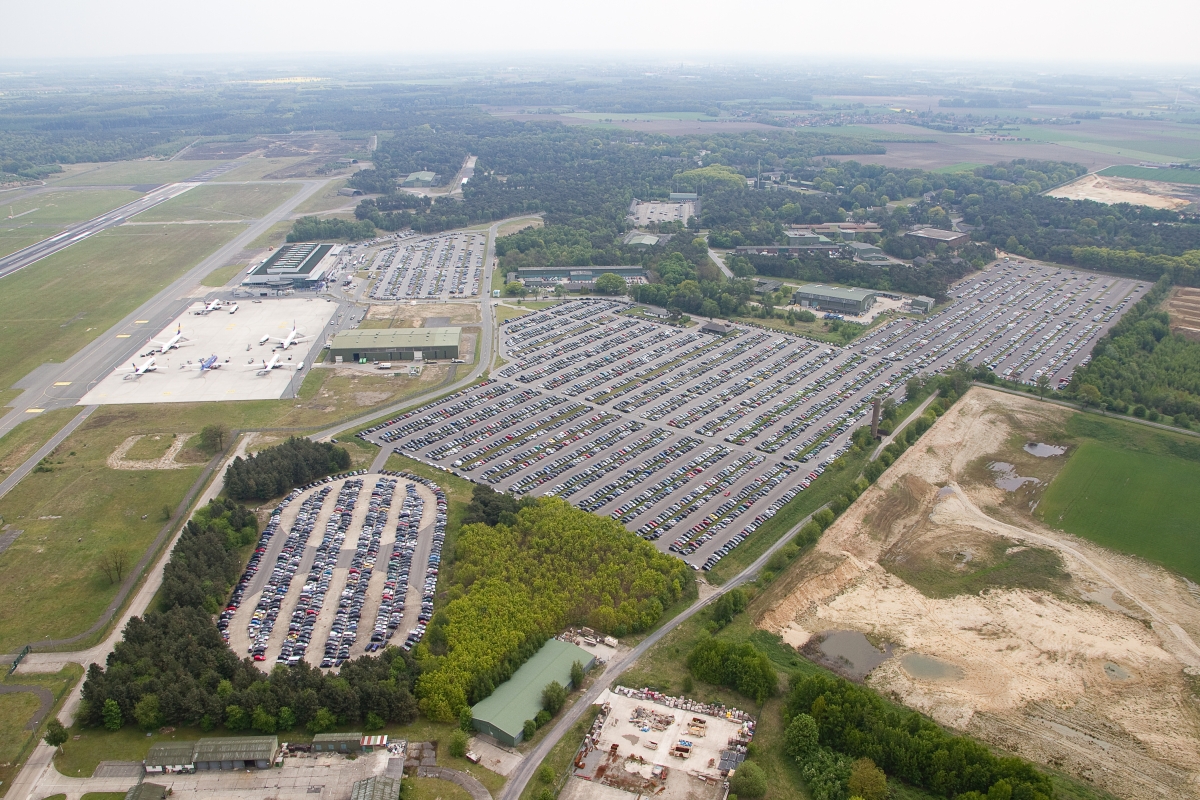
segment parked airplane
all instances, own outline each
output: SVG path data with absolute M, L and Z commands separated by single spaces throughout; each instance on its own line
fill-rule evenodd
M 220 299 L 214 299 L 208 303 L 201 309 L 194 312 L 197 315 L 205 315 L 221 308 L 223 304 Z
M 165 353 L 172 349 L 176 349 L 190 340 L 182 336 L 180 324 L 175 335 L 165 342 L 161 342 L 151 339 L 150 342 L 153 346 L 145 355 L 151 355 L 155 353 Z
M 198 368 L 202 375 L 206 372 L 218 369 L 221 367 L 221 363 L 219 363 L 217 354 L 214 354 L 209 357 L 200 361 L 198 365 Z
M 155 358 L 151 357 L 140 366 L 131 361 L 131 374 L 127 375 L 125 379 L 137 378 L 149 372 L 156 371 Z
M 281 343 L 278 349 L 284 350 L 288 349 L 291 345 L 304 341 L 309 338 L 297 329 L 294 321 L 293 327 L 286 337 L 282 338 L 266 335 L 260 340 L 260 344 L 264 344 L 270 339 Z
M 275 353 L 269 363 L 264 359 L 262 368 L 257 370 L 256 375 L 262 376 L 267 375 L 274 369 L 280 368 L 284 366 L 283 364 L 279 363 L 279 354 Z

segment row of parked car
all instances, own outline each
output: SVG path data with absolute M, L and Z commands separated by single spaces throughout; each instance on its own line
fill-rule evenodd
M 468 414 L 454 419 L 435 429 L 422 428 L 423 434 L 408 441 L 403 446 L 406 450 L 415 451 L 448 438 L 454 433 L 510 410 L 530 401 L 542 393 L 534 390 L 526 389 L 486 406 L 480 407 Z M 456 437 L 448 442 L 451 446 L 464 444 L 470 441 L 477 433 Z M 484 430 L 495 430 L 512 423 L 507 420 L 498 420 L 494 425 L 490 425 Z M 515 414 L 512 418 L 521 418 Z
M 377 432 L 411 419 L 420 414 L 442 407 L 440 411 L 436 412 L 438 418 L 445 418 L 453 415 L 452 410 L 457 402 L 472 393 L 496 383 L 495 379 L 488 379 L 477 385 L 456 392 L 426 405 L 387 420 L 359 431 L 356 435 L 364 439 Z M 420 419 L 408 428 L 415 430 L 422 426 Z M 501 385 L 499 394 L 507 392 L 509 387 Z M 434 418 L 431 414 L 426 414 L 430 419 Z
M 434 528 L 431 545 L 426 567 L 426 574 L 422 591 L 421 607 L 418 616 L 418 624 L 408 635 L 402 646 L 405 650 L 410 650 L 420 642 L 424 635 L 426 627 L 433 614 L 434 598 L 446 532 L 447 516 L 447 502 L 445 494 L 442 489 L 430 480 L 411 475 L 404 475 L 408 479 L 425 485 L 434 493 L 436 505 Z
M 627 318 L 613 321 L 592 336 L 580 337 L 561 343 L 552 349 L 545 349 L 518 361 L 500 372 L 501 377 L 515 377 L 518 382 L 531 383 L 546 378 L 563 383 L 570 382 L 567 369 L 573 365 L 630 343 L 642 336 L 656 333 L 656 327 Z M 643 341 L 636 350 L 647 346 Z
M 547 465 L 536 472 L 521 479 L 511 487 L 511 491 L 518 494 L 530 491 L 534 488 L 548 482 L 569 469 L 579 465 L 621 440 L 645 427 L 641 422 L 628 421 L 597 437 L 587 444 L 572 451 Z M 613 421 L 618 421 L 619 417 L 610 414 L 602 417 L 602 421 L 596 424 L 596 429 Z M 492 484 L 502 479 L 497 476 L 489 476 L 486 471 L 484 475 Z M 581 438 L 587 432 L 581 432 L 574 438 Z M 598 415 L 607 415 L 603 411 Z M 496 477 L 495 482 L 490 477 Z
M 403 621 L 413 556 L 417 548 L 419 531 L 424 509 L 424 501 L 413 484 L 408 484 L 399 510 L 394 541 L 388 558 L 385 582 L 370 641 L 364 649 L 368 652 L 374 652 L 386 644 Z
M 445 399 L 428 404 L 397 418 L 394 422 L 385 423 L 375 428 L 389 427 L 379 438 L 381 442 L 387 443 L 407 434 L 431 430 L 432 426 L 440 422 L 455 422 L 466 411 L 503 396 L 513 390 L 508 384 L 497 384 L 492 380 L 486 380 L 477 387 L 483 390 L 476 393 L 466 390 L 451 396 L 458 398 L 458 402 L 447 405 Z M 364 434 L 374 429 L 367 429 Z
M 440 459 L 459 453 L 464 447 L 482 442 L 497 435 L 501 435 L 501 441 L 509 441 L 532 429 L 528 426 L 514 430 L 513 425 L 534 415 L 551 409 L 567 401 L 563 398 L 554 395 L 550 395 L 501 418 L 494 421 L 479 429 L 447 441 L 427 453 L 428 458 Z M 557 411 L 546 417 L 546 421 L 563 412 Z M 540 423 L 530 423 L 534 428 Z M 569 407 L 580 407 L 578 403 Z M 490 446 L 494 446 L 498 443 L 494 442 Z
M 297 664 L 304 658 L 330 586 L 340 553 L 364 484 L 360 477 L 345 482 L 340 489 L 321 540 L 317 545 L 307 578 L 295 605 L 277 660 L 280 664 Z
M 395 478 L 384 477 L 377 480 L 368 502 L 368 507 L 342 591 L 338 599 L 338 606 L 325 642 L 321 667 L 341 666 L 348 659 L 356 638 L 361 609 L 365 602 L 375 558 L 377 556 L 396 484 Z M 341 551 L 345 536 L 343 530 L 338 546 L 333 552 L 333 561 L 325 567 L 331 577 Z

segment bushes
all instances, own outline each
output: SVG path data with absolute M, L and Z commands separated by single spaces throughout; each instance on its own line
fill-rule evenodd
M 433 655 L 417 685 L 423 711 L 434 721 L 456 720 L 462 708 L 486 698 L 553 635 L 569 624 L 581 624 L 619 636 L 643 630 L 660 620 L 664 608 L 695 589 L 695 580 L 684 562 L 666 555 L 614 521 L 575 509 L 560 499 L 542 498 L 513 514 L 507 510 L 496 515 L 511 514 L 511 524 L 465 524 L 454 547 L 452 571 L 441 576 L 449 579 L 448 595 L 453 599 L 433 619 L 426 638 L 444 637 L 444 655 Z
M 254 542 L 258 532 L 257 521 L 253 513 L 231 500 L 218 498 L 199 510 L 185 526 L 163 574 L 162 592 L 163 604 L 166 608 L 177 607 L 203 608 L 210 613 L 216 613 L 224 602 L 243 567 L 236 550 Z
M 282 444 L 268 448 L 247 458 L 235 458 L 225 473 L 225 489 L 229 497 L 238 500 L 266 500 L 281 496 L 296 487 L 350 467 L 350 455 L 345 449 L 328 443 L 292 437 Z
M 1048 800 L 1053 794 L 1050 780 L 1021 759 L 996 757 L 985 746 L 967 738 L 953 736 L 918 713 L 896 708 L 869 690 L 839 678 L 815 675 L 795 678 L 783 710 L 788 732 L 796 716 L 808 714 L 814 719 L 821 748 L 806 757 L 801 753 L 798 759 L 807 782 L 809 771 L 824 788 L 830 783 L 829 775 L 843 775 L 846 789 L 855 774 L 863 786 L 877 785 L 877 777 L 865 764 L 848 769 L 838 756 L 870 760 L 889 774 L 909 784 L 949 798 L 973 791 L 985 795 L 1002 781 L 1013 797 L 1025 800 Z M 828 800 L 840 800 L 841 796 L 829 788 L 821 789 Z M 815 800 L 823 796 L 815 786 L 809 785 Z M 833 751 L 832 757 L 823 755 L 826 747 Z
M 730 786 L 730 792 L 740 798 L 757 798 L 765 795 L 768 787 L 766 775 L 762 768 L 752 761 L 746 759 L 736 770 L 729 782 Z
M 687 666 L 695 677 L 708 683 L 726 686 L 737 691 L 761 704 L 778 691 L 777 674 L 767 655 L 748 643 L 734 644 L 711 638 L 705 638 L 696 644 L 687 657 Z

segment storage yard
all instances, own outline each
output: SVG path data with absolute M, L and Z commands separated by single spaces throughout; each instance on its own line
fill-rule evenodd
M 83 405 L 278 399 L 299 384 L 314 356 L 325 342 L 325 331 L 340 307 L 335 303 L 312 299 L 267 299 L 257 302 L 246 300 L 225 304 L 207 313 L 198 313 L 204 304 L 195 304 L 161 331 L 146 331 L 147 342 L 141 356 L 111 372 L 78 402 Z M 284 352 L 276 340 L 286 338 L 293 327 L 304 337 Z M 168 343 L 178 332 L 182 337 L 177 348 L 155 353 L 153 341 Z M 135 376 L 135 367 L 143 367 L 153 358 L 153 369 Z M 199 363 L 217 356 L 211 367 L 201 371 Z M 263 369 L 277 355 L 276 368 Z
M 432 607 L 446 524 L 446 499 L 440 488 L 421 478 L 394 473 L 370 474 L 355 472 L 294 491 L 274 511 L 218 625 L 233 650 L 258 660 L 291 665 L 302 661 L 325 668 L 340 666 L 344 661 L 392 643 L 410 649 L 422 638 Z
M 586 510 L 606 514 L 702 570 L 711 568 L 824 471 L 829 462 L 848 449 L 852 430 L 868 422 L 873 397 L 901 399 L 909 376 L 945 370 L 961 360 L 988 365 L 1002 377 L 1034 383 L 1044 375 L 1052 388 L 1064 384 L 1095 342 L 1148 287 L 1139 282 L 1044 266 L 1002 262 L 952 287 L 952 303 L 926 319 L 896 318 L 844 348 L 741 324 L 723 336 L 676 328 L 623 313 L 630 307 L 617 300 L 577 300 L 506 322 L 501 329 L 501 351 L 510 361 L 489 380 L 361 432 L 362 439 L 514 494 L 557 495 Z
M 478 296 L 487 241 L 486 235 L 482 233 L 456 232 L 412 239 L 382 250 L 375 257 L 370 268 L 380 276 L 371 293 L 371 300 L 449 299 L 461 297 Z

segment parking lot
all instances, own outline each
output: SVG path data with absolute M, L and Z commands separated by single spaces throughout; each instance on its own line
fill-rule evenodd
M 371 292 L 371 300 L 448 299 L 479 295 L 486 245 L 486 234 L 480 233 L 456 232 L 411 239 L 383 249 L 374 258 L 370 268 L 380 276 Z
M 257 661 L 308 664 L 328 668 L 391 643 L 409 649 L 422 638 L 432 607 L 446 524 L 446 501 L 442 490 L 424 479 L 390 472 L 368 473 L 361 471 L 325 480 L 293 492 L 272 513 L 246 569 L 217 625 L 235 652 L 244 652 Z
M 1052 389 L 1064 384 L 1103 332 L 1148 288 L 1145 284 L 1053 267 L 1001 262 L 951 288 L 951 304 L 927 318 L 896 317 L 843 349 L 769 329 L 739 324 L 725 337 L 672 327 L 622 313 L 629 307 L 619 300 L 578 299 L 507 322 L 501 329 L 501 352 L 510 361 L 488 381 L 392 419 L 360 435 L 382 446 L 512 494 L 558 495 L 583 509 L 608 515 L 699 569 L 709 569 L 822 474 L 829 463 L 848 449 L 851 431 L 868 422 L 873 397 L 901 399 L 911 374 L 940 372 L 960 361 L 988 365 L 999 375 L 1033 384 L 1043 375 Z

